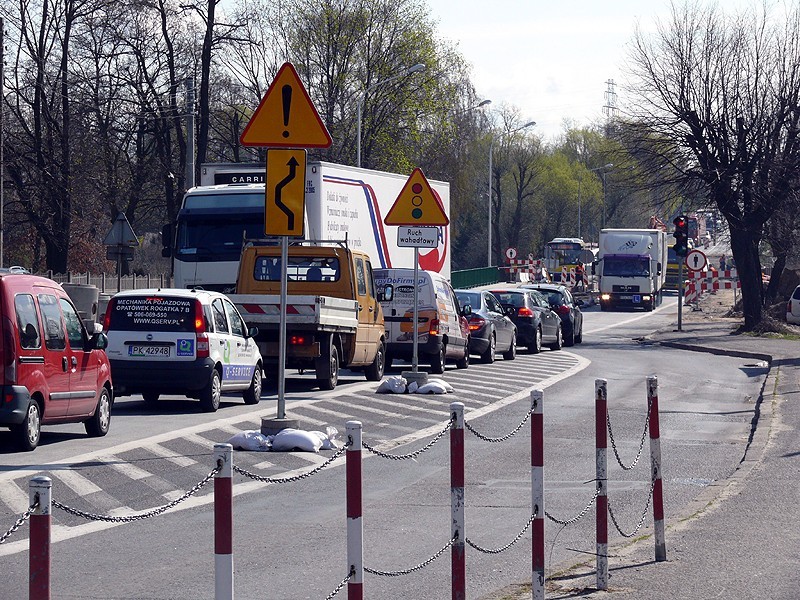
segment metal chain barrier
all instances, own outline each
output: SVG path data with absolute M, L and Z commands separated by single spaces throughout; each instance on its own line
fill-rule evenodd
M 0 544 L 4 543 L 6 540 L 8 538 L 20 528 L 25 521 L 27 521 L 39 505 L 38 494 L 36 500 L 22 515 L 7 532 L 0 536 Z
M 576 516 L 571 519 L 565 520 L 560 520 L 554 517 L 545 510 L 545 516 L 552 521 L 558 524 L 566 526 L 574 523 L 578 521 L 583 518 L 593 505 L 596 501 L 599 495 L 599 491 L 595 490 L 594 494 L 590 501 L 584 509 Z
M 335 597 L 348 582 L 352 578 L 355 573 L 355 568 L 351 566 L 351 570 L 348 574 L 336 588 L 326 597 L 326 600 L 330 600 Z
M 454 420 L 450 419 L 445 428 L 445 429 L 438 434 L 427 444 L 418 450 L 405 454 L 401 454 L 399 455 L 386 453 L 378 450 L 362 440 L 362 447 L 370 452 L 383 458 L 394 460 L 404 460 L 413 459 L 429 449 L 445 435 L 452 427 Z
M 529 520 L 522 530 L 518 533 L 514 539 L 505 546 L 495 549 L 490 549 L 484 548 L 474 543 L 469 538 L 465 538 L 465 542 L 477 551 L 488 554 L 499 554 L 511 548 L 525 533 L 529 528 L 537 516 L 536 512 L 530 516 Z
M 614 525 L 617 530 L 623 537 L 630 538 L 636 534 L 642 526 L 647 517 L 650 504 L 653 497 L 653 492 L 655 485 L 656 479 L 653 477 L 651 484 L 646 504 L 643 512 L 634 530 L 630 533 L 623 532 L 618 523 L 612 509 L 610 499 L 608 503 L 608 512 Z
M 332 463 L 342 455 L 352 443 L 349 440 L 328 459 L 313 469 L 309 471 L 299 475 L 282 478 L 278 478 L 266 477 L 255 474 L 239 467 L 235 465 L 232 466 L 232 470 L 237 472 L 244 476 L 263 483 L 267 483 L 278 484 L 296 482 L 312 476 L 321 471 Z
M 648 399 L 648 409 L 645 419 L 645 423 L 638 451 L 636 457 L 628 467 L 623 463 L 616 446 L 612 430 L 611 423 L 610 414 L 606 411 L 606 420 L 609 437 L 614 454 L 618 463 L 623 470 L 632 470 L 636 465 L 641 457 L 645 441 L 649 428 L 649 419 L 653 400 L 652 397 Z
M 501 437 L 494 438 L 483 435 L 472 427 L 469 422 L 465 421 L 463 426 L 481 440 L 492 443 L 502 442 L 509 439 L 519 431 L 520 431 L 530 417 L 534 410 L 531 409 L 517 427 L 507 434 Z
M 381 571 L 364 567 L 364 571 L 370 574 L 375 575 L 389 577 L 395 577 L 409 574 L 422 569 L 430 564 L 445 552 L 457 540 L 457 535 L 454 535 L 448 542 L 446 545 L 425 561 L 415 566 L 408 569 L 397 571 Z
M 142 513 L 138 513 L 131 515 L 115 516 L 94 514 L 79 510 L 65 505 L 53 499 L 52 505 L 72 515 L 92 520 L 119 523 L 126 523 L 149 518 L 163 513 L 179 504 L 195 494 L 201 489 L 217 474 L 222 470 L 222 461 L 217 461 L 217 466 L 202 480 L 191 489 L 178 498 L 166 504 Z

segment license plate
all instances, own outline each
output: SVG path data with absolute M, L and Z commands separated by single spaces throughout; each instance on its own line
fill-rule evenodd
M 641 295 L 633 295 L 632 299 L 633 303 L 641 303 Z
M 128 351 L 129 356 L 136 357 L 170 357 L 170 350 L 168 346 L 140 345 L 130 345 Z
M 622 300 L 631 300 L 632 298 L 632 296 L 628 295 L 621 295 L 620 298 Z

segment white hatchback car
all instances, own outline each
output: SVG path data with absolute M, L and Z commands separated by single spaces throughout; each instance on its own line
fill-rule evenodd
M 800 285 L 798 285 L 793 292 L 790 298 L 787 302 L 786 315 L 786 319 L 787 323 L 796 324 L 800 324 Z
M 241 391 L 246 405 L 259 403 L 262 388 L 263 368 L 262 358 L 254 339 L 258 329 L 248 330 L 243 319 L 231 301 L 221 293 L 203 290 L 175 289 L 142 289 L 119 292 L 109 301 L 103 325 L 109 342 L 106 350 L 110 363 L 115 396 L 141 393 L 146 403 L 155 403 L 161 394 L 178 394 L 200 399 L 203 410 L 211 412 L 218 410 L 223 392 Z

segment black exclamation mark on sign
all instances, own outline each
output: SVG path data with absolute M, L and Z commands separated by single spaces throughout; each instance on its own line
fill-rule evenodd
M 288 128 L 290 111 L 292 92 L 292 86 L 287 84 L 282 87 L 282 96 L 283 118 L 284 127 Z M 283 131 L 283 137 L 288 138 L 290 134 L 288 129 Z

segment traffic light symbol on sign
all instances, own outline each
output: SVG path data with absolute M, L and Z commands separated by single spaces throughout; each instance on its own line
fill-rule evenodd
M 449 224 L 449 219 L 445 213 L 438 196 L 429 183 L 420 169 L 416 167 L 407 181 L 395 202 L 384 219 L 385 225 L 412 226 L 416 225 L 423 226 L 445 226 Z
M 688 253 L 688 218 L 684 215 L 680 215 L 673 220 L 675 228 L 673 235 L 675 239 L 674 250 L 677 257 L 685 257 Z

